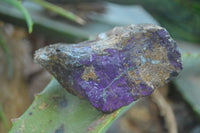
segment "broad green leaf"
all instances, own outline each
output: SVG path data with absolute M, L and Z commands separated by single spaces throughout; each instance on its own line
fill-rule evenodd
M 54 78 L 49 84 L 40 94 L 36 95 L 34 102 L 32 104 L 22 116 L 14 120 L 13 121 L 13 126 L 9 133 L 29 133 L 33 132 L 38 133 L 66 133 L 82 133 L 86 132 L 93 133 L 104 133 L 109 127 L 113 122 L 116 119 L 120 116 L 132 106 L 136 103 L 134 102 L 128 106 L 122 108 L 110 114 L 104 114 L 96 109 L 86 100 L 81 99 L 68 93 L 65 89 L 64 90 Z
M 21 11 L 21 12 L 24 16 L 27 24 L 28 25 L 28 29 L 29 33 L 32 33 L 33 25 L 32 19 L 31 18 L 27 10 L 25 10 L 27 9 L 22 6 L 20 1 L 16 0 L 3 0 L 6 2 L 10 4 L 16 8 Z

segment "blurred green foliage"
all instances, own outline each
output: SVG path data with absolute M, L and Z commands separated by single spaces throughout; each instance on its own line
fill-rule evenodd
M 43 0 L 30 0 L 42 6 L 47 9 L 56 13 L 59 15 L 69 19 L 70 20 L 74 21 L 75 22 L 80 24 L 84 24 L 86 23 L 83 19 L 71 12 L 67 10 L 55 5 L 50 3 Z
M 200 1 L 198 0 L 104 0 L 106 1 L 127 5 L 135 4 L 143 6 L 157 21 L 171 33 L 172 37 L 173 37 L 184 40 L 194 42 L 200 42 Z M 79 0 L 60 0 L 59 2 L 55 0 L 47 0 L 54 3 L 77 3 L 81 1 Z M 95 1 L 88 0 L 83 0 L 80 2 L 93 2 Z M 99 2 L 103 2 L 100 0 L 94 0 Z
M 31 33 L 33 29 L 33 23 L 31 18 L 27 10 L 26 11 L 26 7 L 25 9 L 21 4 L 21 1 L 15 0 L 3 0 L 19 10 L 19 12 L 20 10 L 23 15 L 24 15 L 27 25 L 28 25 L 28 29 L 29 33 Z
M 173 37 L 184 40 L 194 42 L 200 42 L 200 1 L 198 0 L 189 0 L 191 1 L 185 0 L 128 0 L 124 1 L 120 0 L 107 0 L 111 2 L 115 2 L 121 4 L 138 4 L 143 6 L 157 21 L 171 33 L 172 37 Z

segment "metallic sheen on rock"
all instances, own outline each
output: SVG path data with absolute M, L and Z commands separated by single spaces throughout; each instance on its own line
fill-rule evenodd
M 170 36 L 166 29 L 152 24 L 141 24 L 137 25 L 132 25 L 125 27 L 117 27 L 108 32 L 99 34 L 95 40 L 82 42 L 81 43 L 68 45 L 64 44 L 58 44 L 47 46 L 36 51 L 35 57 L 35 61 L 39 63 L 57 79 L 61 85 L 69 91 L 69 92 L 82 98 L 83 97 L 89 100 L 92 105 L 99 110 L 106 113 L 112 112 L 121 107 L 127 105 L 141 97 L 148 96 L 157 88 L 164 85 L 166 83 L 172 79 L 170 78 L 177 76 L 182 68 L 181 57 L 177 44 Z

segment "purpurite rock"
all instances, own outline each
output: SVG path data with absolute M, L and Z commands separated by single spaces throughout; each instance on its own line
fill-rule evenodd
M 180 52 L 176 43 L 164 28 L 155 25 L 147 24 L 141 24 L 137 25 L 132 25 L 125 27 L 117 27 L 112 30 L 105 33 L 99 34 L 95 40 L 82 42 L 81 43 L 68 45 L 64 44 L 58 44 L 47 46 L 36 51 L 35 60 L 54 76 L 64 88 L 66 88 L 69 92 L 82 98 L 83 97 L 89 100 L 92 105 L 99 110 L 106 113 L 112 112 L 121 107 L 127 105 L 141 97 L 148 96 L 157 88 L 164 85 L 166 83 L 173 77 L 177 76 L 182 68 Z

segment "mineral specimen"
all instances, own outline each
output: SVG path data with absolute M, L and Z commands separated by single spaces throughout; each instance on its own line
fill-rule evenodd
M 142 97 L 150 95 L 157 87 L 162 86 L 173 78 L 178 75 L 182 68 L 180 52 L 176 43 L 164 28 L 150 24 L 140 24 L 138 25 L 130 25 L 126 27 L 117 27 L 110 31 L 98 35 L 95 40 L 82 42 L 81 43 L 68 45 L 64 44 L 58 44 L 47 46 L 36 51 L 35 57 L 35 61 L 42 65 L 45 69 L 51 73 L 67 91 L 82 98 L 86 98 L 96 108 L 105 113 L 110 113 L 123 106 L 127 105 L 136 100 Z

